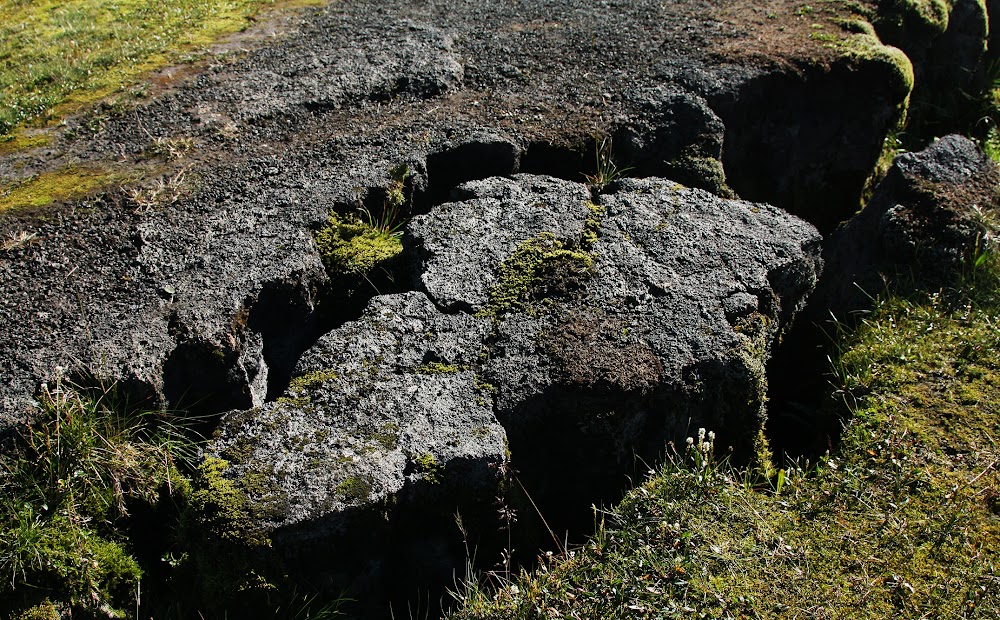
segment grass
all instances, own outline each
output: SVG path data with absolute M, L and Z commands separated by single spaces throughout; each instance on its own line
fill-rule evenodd
M 458 584 L 453 620 L 530 618 L 996 618 L 1000 603 L 1000 342 L 1000 263 L 995 251 L 969 268 L 956 286 L 933 291 L 901 293 L 887 298 L 854 331 L 841 333 L 832 366 L 831 406 L 837 402 L 849 414 L 838 449 L 815 463 L 789 463 L 774 477 L 738 470 L 711 457 L 696 438 L 611 511 L 595 511 L 595 537 L 580 550 L 542 557 L 538 569 L 509 581 L 491 575 L 492 588 L 477 580 Z
M 18 211 L 41 208 L 50 204 L 56 200 L 70 200 L 80 198 L 94 191 L 112 184 L 130 181 L 131 176 L 119 171 L 113 171 L 100 166 L 67 166 L 51 172 L 46 172 L 12 183 L 4 184 L 0 181 L 0 213 L 7 211 Z
M 256 510 L 266 510 L 266 502 L 250 505 L 247 493 L 258 490 L 252 477 L 246 474 L 237 484 L 223 477 L 227 461 L 207 457 L 196 468 L 200 444 L 185 424 L 168 414 L 131 407 L 116 388 L 87 390 L 59 378 L 55 385 L 41 389 L 38 422 L 18 428 L 0 455 L 0 616 L 19 619 L 72 617 L 93 618 L 189 618 L 264 617 L 298 619 L 339 617 L 344 598 L 323 597 L 288 580 L 283 569 L 272 581 L 261 576 L 262 566 L 252 549 L 269 544 L 250 526 Z
M 619 179 L 633 168 L 627 167 L 621 169 L 613 160 L 612 154 L 613 148 L 611 137 L 603 137 L 599 142 L 595 142 L 595 163 L 596 171 L 592 174 L 584 174 L 586 183 L 598 191 L 602 190 L 608 185 Z
M 275 0 L 118 0 L 112 3 L 95 0 L 0 0 L 0 126 L 0 140 L 11 139 L 14 128 L 50 121 L 107 96 L 125 90 L 151 71 L 181 59 L 183 54 L 207 45 L 223 35 L 241 30 L 264 8 L 275 6 Z M 318 4 L 314 0 L 295 4 Z
M 48 144 L 49 136 L 37 130 L 104 99 L 117 98 L 112 107 L 122 108 L 127 100 L 143 97 L 148 89 L 140 83 L 151 71 L 196 57 L 200 50 L 223 36 L 246 28 L 262 10 L 282 6 L 321 5 L 324 0 L 118 0 L 112 3 L 95 0 L 0 0 L 0 111 L 0 156 Z M 94 165 L 66 167 L 14 181 L 0 179 L 0 213 L 45 207 L 55 201 L 74 200 L 101 189 L 135 181 L 142 172 Z M 150 153 L 171 161 L 182 158 L 195 146 L 190 138 L 157 138 Z M 158 188 L 147 188 L 137 195 L 140 206 L 162 202 L 162 195 L 149 196 Z
M 22 427 L 0 458 L 0 609 L 12 615 L 55 602 L 73 614 L 113 616 L 135 606 L 144 570 L 132 554 L 123 528 L 133 510 L 142 505 L 151 507 L 175 492 L 182 492 L 188 483 L 177 468 L 177 463 L 195 458 L 194 445 L 168 416 L 129 408 L 113 389 L 89 395 L 61 379 L 51 389 L 43 388 L 39 421 L 33 425 Z

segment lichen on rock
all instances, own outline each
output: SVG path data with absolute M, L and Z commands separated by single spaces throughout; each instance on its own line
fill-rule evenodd
M 501 264 L 498 275 L 499 283 L 490 289 L 488 307 L 483 310 L 484 315 L 498 317 L 513 311 L 537 311 L 535 303 L 553 295 L 564 294 L 579 286 L 579 280 L 586 277 L 593 267 L 593 258 L 589 253 L 557 239 L 552 233 L 543 232 L 519 245 L 513 254 Z

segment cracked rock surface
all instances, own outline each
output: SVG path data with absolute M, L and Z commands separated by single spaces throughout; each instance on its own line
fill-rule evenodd
M 774 0 L 763 8 L 740 2 L 531 0 L 485 5 L 457 0 L 368 2 L 349 0 L 282 16 L 215 48 L 197 65 L 168 68 L 152 78 L 148 96 L 90 110 L 48 131 L 47 146 L 0 157 L 0 174 L 7 183 L 78 167 L 113 173 L 140 169 L 146 179 L 120 192 L 115 183 L 95 195 L 39 213 L 6 213 L 0 216 L 0 236 L 35 236 L 0 253 L 0 375 L 0 417 L 4 426 L 33 417 L 36 389 L 62 366 L 76 378 L 95 377 L 124 386 L 135 401 L 209 414 L 255 406 L 281 392 L 301 352 L 350 312 L 338 310 L 337 291 L 323 314 L 316 306 L 329 284 L 312 237 L 332 209 L 343 213 L 381 206 L 397 166 L 409 167 L 410 217 L 448 200 L 450 189 L 465 181 L 524 172 L 578 181 L 595 172 L 594 151 L 604 137 L 613 138 L 613 157 L 634 176 L 662 176 L 715 191 L 779 205 L 827 228 L 855 210 L 855 203 L 910 90 L 910 63 L 868 30 L 838 26 L 841 14 L 799 15 L 795 3 Z M 163 152 L 171 142 L 191 145 L 176 159 Z M 823 46 L 812 37 L 820 20 L 828 39 L 837 43 Z M 858 5 L 862 13 L 876 15 L 873 2 Z
M 229 414 L 209 451 L 231 463 L 225 475 L 236 483 L 263 475 L 270 493 L 255 500 L 269 506 L 258 523 L 287 553 L 308 555 L 315 542 L 349 538 L 373 526 L 368 513 L 382 511 L 395 524 L 400 512 L 414 511 L 442 524 L 458 509 L 488 512 L 501 489 L 508 459 L 541 505 L 594 502 L 594 494 L 616 488 L 633 454 L 650 459 L 694 427 L 712 428 L 738 459 L 752 460 L 763 429 L 767 388 L 764 367 L 775 339 L 803 304 L 821 271 L 819 236 L 814 227 L 769 205 L 724 199 L 662 179 L 622 180 L 594 197 L 585 185 L 530 174 L 465 183 L 454 195 L 461 197 L 413 220 L 406 241 L 416 249 L 420 292 L 375 296 L 362 317 L 328 333 L 304 354 L 283 397 L 260 408 Z

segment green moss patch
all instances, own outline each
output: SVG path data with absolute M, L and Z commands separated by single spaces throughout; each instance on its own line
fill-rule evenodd
M 488 308 L 483 311 L 484 315 L 496 317 L 515 311 L 537 311 L 536 303 L 548 297 L 563 295 L 582 285 L 582 280 L 590 275 L 593 264 L 593 258 L 590 253 L 560 241 L 551 233 L 546 232 L 521 244 L 510 257 L 502 263 L 498 273 L 499 283 L 490 290 Z
M 947 30 L 953 3 L 949 0 L 888 0 L 880 3 L 876 25 L 882 34 L 894 44 L 921 43 L 940 35 Z
M 10 134 L 0 139 L 0 156 L 5 155 L 19 151 L 25 151 L 47 145 L 51 140 L 50 136 L 46 134 L 34 132 L 30 132 L 25 130 Z
M 870 63 L 884 67 L 889 79 L 889 85 L 897 94 L 898 100 L 903 101 L 904 108 L 908 105 L 910 96 L 914 87 L 914 70 L 911 62 L 904 52 L 897 48 L 883 44 L 875 33 L 851 31 L 847 30 L 844 36 L 829 44 L 835 47 L 841 55 L 855 63 Z
M 101 167 L 69 166 L 52 172 L 48 172 L 13 183 L 9 183 L 5 186 L 0 183 L 0 212 L 33 209 L 47 206 L 53 202 L 76 199 L 96 191 L 116 185 L 126 180 L 126 175 Z
M 317 246 L 328 272 L 332 275 L 363 277 L 370 273 L 375 267 L 383 265 L 400 254 L 402 250 L 401 235 L 393 231 L 381 230 L 376 226 L 358 219 L 331 213 L 327 225 L 316 234 Z
M 458 365 L 441 362 L 429 362 L 415 368 L 415 372 L 418 374 L 430 375 L 453 374 L 460 372 L 463 368 Z
M 343 501 L 354 504 L 367 501 L 372 491 L 371 481 L 361 476 L 350 476 L 343 481 L 336 487 L 336 491 Z
M 417 469 L 423 476 L 424 479 L 432 484 L 441 484 L 444 475 L 445 466 L 438 461 L 436 457 L 429 453 L 425 453 L 413 459 Z

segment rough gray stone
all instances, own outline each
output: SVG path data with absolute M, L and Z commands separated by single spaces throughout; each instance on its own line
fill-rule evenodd
M 584 184 L 521 174 L 466 183 L 455 192 L 456 199 L 414 219 L 406 237 L 420 261 L 419 292 L 374 297 L 363 316 L 325 335 L 300 359 L 288 390 L 274 403 L 227 415 L 208 452 L 230 462 L 224 475 L 251 497 L 254 528 L 265 532 L 285 554 L 301 558 L 338 541 L 391 537 L 404 545 L 414 536 L 432 540 L 455 511 L 494 515 L 494 497 L 513 503 L 510 473 L 547 518 L 579 510 L 620 490 L 623 477 L 634 470 L 632 458 L 656 459 L 670 440 L 679 441 L 699 427 L 711 428 L 736 459 L 753 460 L 761 448 L 767 386 L 764 368 L 774 342 L 804 302 L 820 271 L 819 235 L 812 226 L 771 206 L 725 199 L 663 179 L 624 180 L 595 195 Z M 356 558 L 348 541 L 343 562 L 365 562 L 392 554 L 381 546 Z M 267 493 L 261 496 L 245 481 L 262 479 Z
M 813 320 L 826 320 L 831 313 L 842 321 L 857 311 L 866 309 L 894 281 L 926 280 L 937 283 L 960 272 L 981 246 L 985 217 L 998 203 L 997 189 L 1000 176 L 996 165 L 967 138 L 951 135 L 934 142 L 927 149 L 898 156 L 868 205 L 829 237 L 823 252 L 828 268 L 810 305 Z
M 461 202 L 444 204 L 413 220 L 407 230 L 418 247 L 420 285 L 438 306 L 447 311 L 464 310 L 473 312 L 484 308 L 489 303 L 489 290 L 497 284 L 500 265 L 525 239 L 523 230 L 548 231 L 560 239 L 579 239 L 588 213 L 586 203 L 590 198 L 590 191 L 583 184 L 537 176 L 521 176 L 522 182 L 514 183 L 502 178 L 491 178 L 461 186 L 455 193 L 465 199 Z
M 501 262 L 515 257 L 517 249 L 548 234 L 568 248 L 591 255 L 593 264 L 574 284 L 572 274 L 541 269 L 524 295 L 525 307 L 503 315 L 484 374 L 498 389 L 498 416 L 509 427 L 532 428 L 539 423 L 538 409 L 565 409 L 562 389 L 605 390 L 608 396 L 593 406 L 651 413 L 651 409 L 628 399 L 629 395 L 677 408 L 672 414 L 651 414 L 659 442 L 676 436 L 691 424 L 714 427 L 747 457 L 763 423 L 764 365 L 772 339 L 797 311 L 814 284 L 819 270 L 819 237 L 812 227 L 769 206 L 727 200 L 665 180 L 626 180 L 592 202 L 581 186 L 567 183 L 555 184 L 525 174 L 464 185 L 459 192 L 468 199 L 446 205 L 414 221 L 410 231 L 427 268 L 421 280 L 431 299 L 475 312 L 490 311 L 491 294 L 506 285 L 496 271 Z M 707 382 L 700 386 L 694 376 L 736 364 L 733 387 Z M 478 222 L 495 217 L 493 209 L 504 215 L 504 226 L 481 235 L 481 226 L 457 227 L 454 222 Z M 633 437 L 612 436 L 631 448 L 647 423 L 629 422 L 638 431 Z M 718 394 L 736 390 L 741 403 L 730 408 Z M 543 215 L 546 209 L 560 214 L 557 229 Z M 706 406 L 691 406 L 696 391 L 703 389 Z M 752 414 L 739 413 L 749 398 L 753 399 Z M 588 240 L 583 230 L 600 228 L 595 239 Z M 485 274 L 470 281 L 468 273 Z M 441 245 L 461 249 L 449 253 Z
M 280 545 L 301 544 L 301 539 L 328 539 L 367 525 L 368 514 L 351 508 L 390 507 L 415 500 L 426 506 L 438 502 L 439 516 L 447 520 L 459 505 L 493 501 L 499 481 L 497 468 L 506 460 L 505 433 L 493 416 L 490 395 L 477 386 L 475 369 L 491 322 L 467 314 L 443 315 L 420 292 L 376 297 L 361 318 L 325 335 L 300 360 L 290 387 L 282 398 L 246 412 L 235 412 L 226 418 L 210 452 L 231 462 L 226 475 L 239 482 L 253 472 L 266 476 L 267 497 L 253 499 L 274 506 L 257 525 L 272 534 Z

